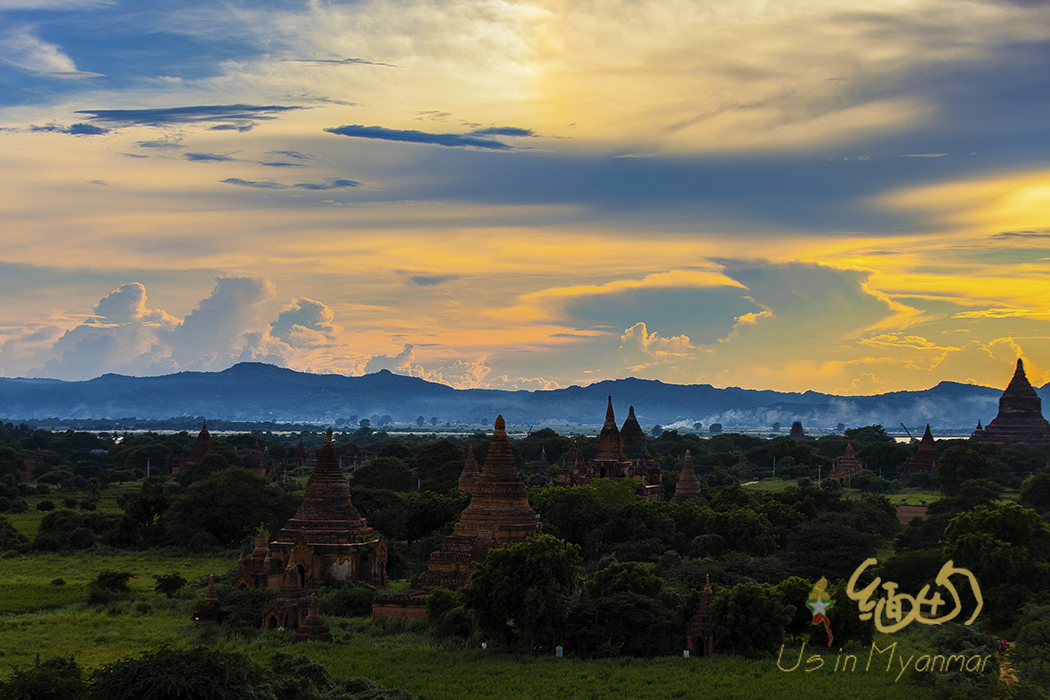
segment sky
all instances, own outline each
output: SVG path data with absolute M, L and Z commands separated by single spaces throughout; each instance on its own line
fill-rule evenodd
M 385 369 L 463 388 L 549 389 L 631 376 L 676 383 L 858 395 L 925 389 L 945 380 L 1005 388 L 1020 356 L 1034 385 L 1050 382 L 1050 5 L 1047 0 L 692 0 L 404 1 L 0 0 L 0 376 L 85 380 L 110 372 L 138 375 L 220 370 L 242 361 L 268 362 L 301 371 L 358 375 Z

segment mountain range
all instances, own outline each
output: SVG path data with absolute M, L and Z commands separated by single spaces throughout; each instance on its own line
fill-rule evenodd
M 58 419 L 166 419 L 178 416 L 202 416 L 234 421 L 304 422 L 330 425 L 341 419 L 389 415 L 397 423 L 414 423 L 419 416 L 445 423 L 491 426 L 498 413 L 514 425 L 596 426 L 604 422 L 607 397 L 611 396 L 620 423 L 632 404 L 642 425 L 693 429 L 695 424 L 721 423 L 726 429 L 767 428 L 778 422 L 785 427 L 798 420 L 807 428 L 824 429 L 879 424 L 893 430 L 902 422 L 915 432 L 928 423 L 935 429 L 964 433 L 973 429 L 979 419 L 985 424 L 996 416 L 1001 390 L 946 381 L 924 391 L 903 391 L 871 396 L 838 396 L 813 392 L 795 393 L 715 387 L 706 384 L 679 385 L 634 378 L 611 380 L 547 391 L 463 390 L 385 371 L 361 376 L 304 373 L 261 363 L 241 363 L 220 372 L 182 372 L 163 376 L 141 377 L 107 374 L 84 382 L 31 378 L 0 378 L 0 419 L 7 421 Z M 1045 399 L 1050 384 L 1036 390 Z

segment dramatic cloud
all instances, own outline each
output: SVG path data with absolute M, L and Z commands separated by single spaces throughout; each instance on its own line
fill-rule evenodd
M 322 302 L 304 298 L 293 300 L 291 305 L 282 310 L 277 319 L 270 325 L 270 335 L 294 348 L 315 347 L 331 345 L 343 329 L 334 324 L 334 312 Z
M 384 369 L 392 371 L 403 371 L 410 367 L 411 363 L 415 357 L 413 345 L 406 343 L 401 352 L 394 356 L 381 355 L 375 356 L 368 360 L 364 367 L 364 373 L 369 374 Z
M 414 130 L 396 130 L 377 126 L 346 125 L 324 129 L 330 133 L 353 137 L 410 143 L 429 144 L 451 147 L 466 147 L 493 150 L 510 150 L 511 146 L 494 139 L 468 135 L 447 133 L 443 134 L 428 133 Z
M 258 322 L 259 305 L 273 297 L 275 293 L 274 285 L 266 279 L 242 277 L 219 277 L 210 296 L 200 302 L 199 306 L 176 327 L 169 331 L 159 331 L 158 338 L 171 348 L 171 358 L 182 367 L 198 367 L 202 369 L 212 369 L 227 363 L 227 358 L 241 347 L 243 334 L 256 329 Z

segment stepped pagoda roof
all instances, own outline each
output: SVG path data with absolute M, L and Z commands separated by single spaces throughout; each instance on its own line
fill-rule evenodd
M 605 422 L 599 436 L 598 452 L 593 461 L 598 462 L 614 462 L 619 463 L 625 461 L 621 448 L 621 440 L 620 433 L 617 427 L 610 394 L 608 402 Z
M 467 584 L 475 562 L 482 562 L 490 549 L 507 544 L 516 544 L 542 532 L 536 513 L 529 505 L 525 487 L 513 459 L 503 417 L 498 415 L 484 466 L 474 488 L 469 506 L 464 510 L 451 535 L 444 538 L 440 549 L 431 555 L 427 571 L 420 581 L 423 586 L 441 585 L 456 588 Z
M 459 478 L 458 485 L 458 489 L 463 492 L 472 492 L 480 476 L 480 473 L 474 457 L 472 446 L 468 446 L 468 452 L 464 467 Z
M 706 499 L 702 495 L 700 484 L 697 478 L 692 463 L 691 454 L 688 449 L 685 454 L 684 462 L 682 470 L 676 486 L 675 493 L 671 500 L 674 503 L 688 502 L 700 506 L 707 505 Z
M 652 458 L 647 447 L 647 439 L 636 418 L 633 404 L 629 409 L 629 414 L 620 431 L 620 443 L 623 456 L 627 461 L 634 462 L 648 463 Z
M 913 475 L 917 473 L 926 473 L 932 477 L 936 477 L 939 458 L 939 451 L 936 446 L 929 424 L 927 424 L 923 437 L 920 442 L 916 453 L 908 463 L 902 467 L 900 474 L 901 483 L 908 483 Z
M 970 439 L 979 442 L 985 442 L 1006 445 L 1017 443 L 1036 444 L 1050 443 L 1050 424 L 1043 416 L 1041 408 L 1041 400 L 1030 383 L 1025 373 L 1022 359 L 1018 358 L 1014 375 L 999 401 L 999 413 L 985 428 L 975 430 Z

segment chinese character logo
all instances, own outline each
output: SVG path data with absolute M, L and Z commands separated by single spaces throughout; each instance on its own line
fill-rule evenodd
M 826 612 L 835 604 L 826 591 L 828 583 L 826 578 L 822 577 L 814 586 L 806 603 L 807 607 L 809 607 L 813 614 L 812 624 L 816 625 L 823 624 L 828 635 L 828 647 L 832 646 L 833 637 L 830 627 L 830 622 Z
M 896 632 L 913 621 L 929 625 L 935 625 L 954 619 L 962 610 L 963 605 L 956 589 L 951 580 L 952 575 L 961 575 L 969 582 L 976 604 L 973 614 L 964 624 L 969 625 L 976 619 L 983 606 L 983 598 L 975 577 L 968 569 L 956 568 L 950 560 L 943 565 L 935 580 L 937 586 L 943 588 L 951 598 L 954 607 L 941 616 L 937 616 L 940 608 L 948 604 L 937 590 L 930 596 L 931 584 L 925 585 L 916 596 L 897 592 L 897 583 L 887 581 L 881 585 L 886 594 L 875 602 L 870 598 L 883 581 L 878 577 L 863 589 L 856 588 L 860 575 L 870 566 L 877 564 L 877 560 L 872 558 L 865 561 L 853 574 L 848 583 L 847 595 L 858 603 L 861 612 L 860 620 L 874 619 L 877 629 L 884 633 Z

